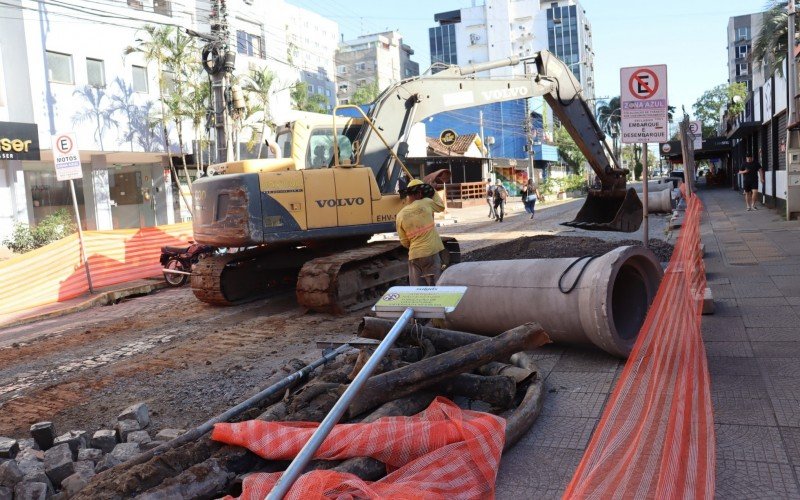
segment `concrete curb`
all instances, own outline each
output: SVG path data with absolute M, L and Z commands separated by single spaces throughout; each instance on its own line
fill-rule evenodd
M 4 323 L 0 321 L 0 329 L 19 326 L 43 320 L 51 319 L 91 308 L 97 306 L 115 303 L 122 299 L 133 296 L 146 295 L 170 286 L 163 280 L 153 280 L 152 283 L 141 284 L 100 292 L 82 301 L 49 311 L 38 313 L 32 313 L 30 316 L 14 319 Z

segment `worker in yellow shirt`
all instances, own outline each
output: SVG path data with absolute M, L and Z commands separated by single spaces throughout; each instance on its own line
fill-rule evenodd
M 445 209 L 443 202 L 432 186 L 414 178 L 409 183 L 406 190 L 408 204 L 397 214 L 396 225 L 401 244 L 409 250 L 409 285 L 414 286 L 434 286 L 440 274 L 442 265 L 439 253 L 445 248 L 442 241 L 436 230 L 433 216 L 434 212 L 441 212 Z

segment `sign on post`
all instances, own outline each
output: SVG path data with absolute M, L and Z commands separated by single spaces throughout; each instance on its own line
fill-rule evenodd
M 468 288 L 463 286 L 396 286 L 390 288 L 373 307 L 377 317 L 397 318 L 406 308 L 414 308 L 415 318 L 444 318 L 446 313 L 453 312 Z
M 62 181 L 82 178 L 82 171 L 79 153 L 74 133 L 64 133 L 53 136 L 53 153 L 57 180 Z
M 639 143 L 666 142 L 668 138 L 668 126 L 667 69 L 666 65 L 654 65 L 634 67 L 621 68 L 620 73 L 621 79 L 620 96 L 622 139 L 622 143 Z
M 693 149 L 696 151 L 702 149 L 702 121 L 690 121 L 688 128 L 690 136 L 692 140 L 693 145 Z

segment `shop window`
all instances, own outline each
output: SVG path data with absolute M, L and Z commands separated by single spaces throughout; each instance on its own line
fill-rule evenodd
M 104 62 L 101 60 L 87 58 L 86 62 L 87 66 L 87 81 L 90 86 L 98 88 L 105 88 L 106 84 L 104 72 Z
M 132 66 L 132 74 L 133 88 L 135 92 L 144 93 L 148 93 L 148 85 L 147 68 L 140 66 Z
M 47 51 L 47 62 L 48 80 L 52 82 L 70 84 L 74 84 L 74 79 L 71 55 Z

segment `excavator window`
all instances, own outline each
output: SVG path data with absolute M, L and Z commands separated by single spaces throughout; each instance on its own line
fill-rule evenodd
M 292 134 L 291 130 L 284 130 L 279 132 L 277 136 L 276 141 L 280 149 L 283 158 L 292 158 L 292 144 L 291 140 L 292 138 Z
M 332 128 L 319 128 L 312 131 L 309 140 L 309 146 L 307 149 L 306 168 L 326 168 L 333 165 L 332 157 L 334 153 Z M 353 150 L 352 143 L 345 128 L 341 128 L 337 132 L 339 155 L 339 160 L 340 164 L 346 164 L 352 160 L 353 154 Z

